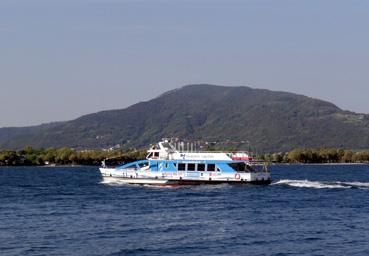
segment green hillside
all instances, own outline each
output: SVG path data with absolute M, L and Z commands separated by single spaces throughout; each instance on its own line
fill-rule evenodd
M 170 91 L 152 100 L 133 105 L 125 109 L 105 111 L 83 116 L 75 120 L 33 127 L 17 128 L 0 128 L 0 149 L 18 149 L 28 145 L 35 147 L 61 147 L 66 146 L 79 149 L 85 149 L 108 148 L 117 144 L 127 147 L 143 147 L 155 142 L 163 137 L 177 137 L 189 139 L 200 139 L 206 141 L 220 141 L 231 140 L 236 141 L 249 140 L 254 149 L 260 152 L 269 152 L 286 151 L 296 148 L 303 147 L 314 148 L 329 147 L 355 149 L 369 149 L 369 116 L 341 110 L 331 103 L 296 94 L 243 87 L 228 87 L 209 85 L 190 85 L 176 90 Z

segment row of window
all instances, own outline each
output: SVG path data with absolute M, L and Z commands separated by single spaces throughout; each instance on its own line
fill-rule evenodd
M 185 163 L 180 163 L 177 165 L 176 163 L 175 165 L 178 171 L 215 171 L 220 171 L 219 168 L 216 168 L 215 164 L 203 164 Z

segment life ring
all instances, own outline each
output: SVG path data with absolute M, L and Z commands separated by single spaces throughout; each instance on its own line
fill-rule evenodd
M 240 174 L 238 173 L 235 174 L 235 179 L 240 179 Z

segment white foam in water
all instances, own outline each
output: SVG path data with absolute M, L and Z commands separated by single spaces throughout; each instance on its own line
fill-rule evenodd
M 345 185 L 348 183 L 332 182 L 323 182 L 304 180 L 291 180 L 285 179 L 287 180 L 281 180 L 274 183 L 272 184 L 275 185 L 282 185 L 294 187 L 308 188 L 321 189 L 344 188 L 352 188 L 352 186 L 350 185 Z
M 112 186 L 133 186 L 137 187 L 142 185 L 142 186 L 146 187 L 155 188 L 176 188 L 176 186 L 172 185 L 159 185 L 141 184 L 129 184 L 123 181 L 119 178 L 109 177 L 103 177 L 103 180 L 99 183 L 102 184 Z
M 114 186 L 117 186 L 128 185 L 128 184 L 117 178 L 111 177 L 103 177 L 103 180 L 99 183 L 102 184 Z
M 348 186 L 355 187 L 353 188 L 369 189 L 369 183 L 361 182 L 337 182 L 338 184 L 342 184 Z
M 361 182 L 345 182 L 337 181 L 329 182 L 317 181 L 301 180 L 297 180 L 283 179 L 285 180 L 280 180 L 272 183 L 272 185 L 279 185 L 286 186 L 303 188 L 324 189 L 347 189 L 352 188 L 365 189 L 369 189 L 369 183 Z M 129 185 L 118 178 L 108 177 L 104 177 L 100 184 L 106 184 L 104 185 L 116 186 Z M 223 188 L 229 185 L 227 184 L 219 184 L 221 185 L 200 186 L 193 188 L 196 189 L 203 190 L 210 189 L 214 189 Z M 151 187 L 155 187 L 162 188 L 166 186 L 148 185 L 145 186 Z M 168 185 L 168 187 L 176 187 L 174 186 Z M 129 186 L 135 186 L 134 184 Z

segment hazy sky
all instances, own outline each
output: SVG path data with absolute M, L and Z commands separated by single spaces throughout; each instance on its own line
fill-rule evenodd
M 0 126 L 20 126 L 52 121 L 73 119 L 81 115 L 107 109 L 123 108 L 134 103 L 150 99 L 168 90 L 192 83 L 210 83 L 224 85 L 247 85 L 252 87 L 295 92 L 331 101 L 343 109 L 369 113 L 369 1 L 363 0 L 269 0 L 240 1 L 224 0 L 146 0 L 0 0 Z

